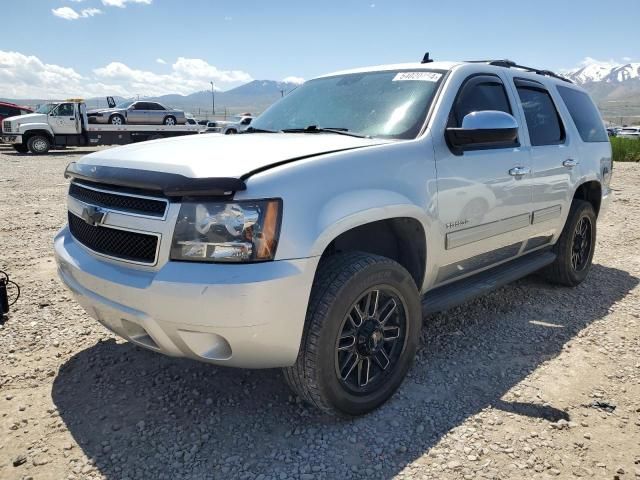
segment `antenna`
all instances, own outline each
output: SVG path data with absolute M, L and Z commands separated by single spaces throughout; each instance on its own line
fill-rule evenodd
M 432 63 L 433 61 L 430 57 L 430 56 L 429 52 L 426 52 L 423 58 L 421 63 L 424 64 L 428 63 Z

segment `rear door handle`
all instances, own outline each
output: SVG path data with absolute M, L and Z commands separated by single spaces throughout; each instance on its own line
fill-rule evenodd
M 517 166 L 519 167 L 517 167 L 511 168 L 508 173 L 512 176 L 517 177 L 515 178 L 520 178 L 525 175 L 529 174 L 531 172 L 530 168 Z
M 572 159 L 568 159 L 564 161 L 562 165 L 565 167 L 570 169 L 578 165 L 579 162 L 576 160 Z

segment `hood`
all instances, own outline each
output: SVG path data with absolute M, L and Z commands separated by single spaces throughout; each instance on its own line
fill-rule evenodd
M 114 167 L 175 174 L 191 178 L 239 178 L 254 171 L 278 163 L 333 152 L 392 142 L 388 140 L 359 138 L 329 133 L 253 133 L 234 135 L 208 134 L 186 136 L 160 140 L 143 142 L 93 153 L 80 160 L 77 164 Z
M 33 113 L 5 118 L 4 121 L 9 121 L 13 122 L 17 121 L 19 124 L 36 123 L 47 123 L 47 115 L 38 113 Z

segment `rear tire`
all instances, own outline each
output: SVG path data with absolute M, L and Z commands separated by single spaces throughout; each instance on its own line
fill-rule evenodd
M 47 136 L 38 134 L 32 136 L 28 139 L 27 144 L 28 150 L 32 153 L 37 155 L 46 154 L 49 150 L 51 146 L 50 140 Z
M 228 135 L 236 134 L 238 132 L 234 129 L 230 129 L 226 131 L 225 134 Z
M 112 115 L 109 119 L 109 123 L 113 125 L 120 126 L 125 124 L 126 123 L 125 119 L 122 115 L 116 114 L 117 115 Z
M 169 126 L 173 126 L 177 125 L 177 122 L 175 117 L 171 116 L 168 116 L 164 118 L 163 123 L 164 125 Z
M 29 150 L 27 146 L 23 144 L 14 144 L 12 146 L 16 152 L 21 153 L 28 153 Z
M 415 356 L 422 322 L 420 298 L 413 277 L 400 265 L 389 258 L 358 252 L 335 255 L 321 261 L 313 285 L 298 357 L 294 365 L 284 369 L 284 376 L 289 385 L 302 399 L 326 413 L 343 417 L 352 417 L 370 412 L 390 398 L 402 382 Z
M 553 248 L 557 256 L 555 261 L 543 271 L 544 276 L 552 283 L 573 287 L 579 285 L 587 276 L 591 266 L 595 249 L 596 235 L 596 215 L 591 203 L 583 200 L 574 200 L 571 206 L 566 223 L 559 239 Z

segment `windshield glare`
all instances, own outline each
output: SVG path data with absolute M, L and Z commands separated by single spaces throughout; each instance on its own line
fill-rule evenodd
M 422 70 L 416 71 L 396 71 L 388 71 L 347 74 L 315 79 L 307 82 L 284 97 L 252 122 L 252 126 L 256 129 L 279 131 L 290 129 L 303 129 L 307 127 L 346 129 L 352 133 L 366 136 L 405 139 L 415 138 L 419 134 L 428 110 L 443 76 L 442 72 Z
M 48 114 L 55 105 L 56 104 L 44 104 L 39 106 L 35 113 L 46 114 Z
M 132 105 L 133 101 L 125 101 L 127 102 L 122 102 L 119 104 L 117 104 L 115 108 L 122 109 L 127 109 L 128 107 Z

